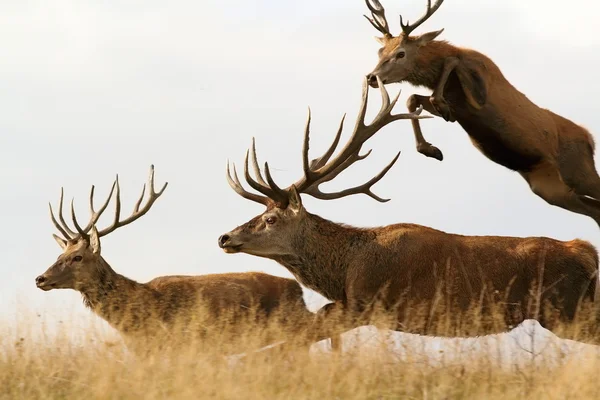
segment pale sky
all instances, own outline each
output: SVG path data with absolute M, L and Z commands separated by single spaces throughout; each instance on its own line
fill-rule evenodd
M 343 112 L 348 114 L 344 140 L 350 134 L 360 101 L 362 80 L 377 62 L 376 32 L 362 16 L 367 10 L 362 0 L 248 1 L 102 1 L 0 1 L 0 156 L 2 243 L 3 261 L 0 266 L 0 314 L 9 320 L 21 309 L 45 314 L 49 319 L 89 315 L 76 292 L 68 290 L 43 292 L 33 282 L 61 253 L 50 234 L 56 233 L 48 215 L 48 200 L 56 204 L 61 186 L 65 186 L 66 198 L 76 197 L 80 218 L 86 220 L 88 187 L 96 185 L 98 203 L 107 194 L 116 173 L 120 174 L 124 212 L 130 211 L 152 163 L 156 166 L 156 185 L 169 181 L 169 187 L 146 216 L 102 239 L 103 256 L 117 272 L 141 282 L 163 275 L 258 270 L 277 275 L 291 276 L 283 267 L 272 261 L 242 254 L 227 255 L 217 247 L 217 237 L 264 210 L 234 193 L 224 179 L 227 158 L 240 166 L 254 135 L 260 160 L 268 160 L 281 187 L 300 178 L 302 136 L 308 105 L 313 111 L 311 146 L 315 157 L 329 145 Z M 401 222 L 416 223 L 455 233 L 479 235 L 544 236 L 567 240 L 579 237 L 600 246 L 600 231 L 592 220 L 549 205 L 532 193 L 522 177 L 488 160 L 472 146 L 465 132 L 457 125 L 434 119 L 422 122 L 425 137 L 445 152 L 443 163 L 416 153 L 410 122 L 399 121 L 383 129 L 365 147 L 375 149 L 369 159 L 346 172 L 328 187 L 336 189 L 361 183 L 380 170 L 398 150 L 403 150 L 397 164 L 374 189 L 381 196 L 393 199 L 384 205 L 362 195 L 328 202 L 304 197 L 306 209 L 331 220 L 361 226 L 375 226 Z M 596 98 L 600 85 L 596 77 L 600 56 L 600 28 L 596 21 L 600 6 L 587 1 L 507 1 L 449 0 L 416 33 L 446 28 L 440 38 L 484 52 L 497 63 L 507 78 L 532 100 L 590 129 L 597 139 L 600 128 Z M 398 13 L 413 21 L 423 13 L 426 0 L 384 0 L 393 33 L 399 32 Z M 405 84 L 387 86 L 391 95 L 404 90 L 395 112 L 405 112 L 405 99 L 412 93 L 426 94 L 430 91 Z M 380 104 L 377 91 L 373 89 L 368 116 L 374 116 Z M 306 293 L 312 310 L 325 302 L 317 295 Z M 110 221 L 110 211 L 99 227 Z

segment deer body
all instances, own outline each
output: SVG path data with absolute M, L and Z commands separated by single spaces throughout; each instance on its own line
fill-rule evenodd
M 453 304 L 439 305 L 437 312 L 467 313 L 475 302 L 485 313 L 501 302 L 507 304 L 503 323 L 462 334 L 468 336 L 504 332 L 527 319 L 535 318 L 546 328 L 552 330 L 555 326 L 573 321 L 581 304 L 592 305 L 595 297 L 598 263 L 598 253 L 590 243 L 580 240 L 564 242 L 544 237 L 525 238 L 489 236 L 467 236 L 451 234 L 416 224 L 397 224 L 376 228 L 356 228 L 331 222 L 300 208 L 295 216 L 279 217 L 279 221 L 293 219 L 294 229 L 278 235 L 277 243 L 269 245 L 259 237 L 267 233 L 259 231 L 255 223 L 245 224 L 226 234 L 228 238 L 222 247 L 229 253 L 242 252 L 261 254 L 278 262 L 291 272 L 303 285 L 321 294 L 355 317 L 354 324 L 364 324 L 368 322 L 369 309 L 375 301 L 398 316 L 397 330 L 422 334 L 430 333 L 426 324 L 407 323 L 402 319 L 415 307 L 423 307 L 431 313 L 441 296 Z M 554 314 L 539 313 L 533 306 L 538 301 L 551 309 Z M 538 285 L 541 295 L 536 297 Z M 457 336 L 455 329 L 450 336 Z
M 477 97 L 482 99 L 481 103 L 471 100 L 464 91 L 458 74 L 453 72 L 449 76 L 444 89 L 443 96 L 450 108 L 455 119 L 467 133 L 475 146 L 491 160 L 512 170 L 527 173 L 544 161 L 555 161 L 563 176 L 569 181 L 573 181 L 572 164 L 582 155 L 593 156 L 595 146 L 591 133 L 549 110 L 541 108 L 534 103 L 524 94 L 516 89 L 504 76 L 496 64 L 485 55 L 476 51 L 458 48 L 445 41 L 433 40 L 422 48 L 420 52 L 415 73 L 408 75 L 405 81 L 417 86 L 421 86 L 435 90 L 443 70 L 443 61 L 448 57 L 456 58 L 459 62 L 456 69 L 464 69 L 473 76 L 480 86 Z M 569 154 L 569 146 L 577 147 Z M 595 195 L 600 196 L 600 185 Z M 540 149 L 540 143 L 545 145 Z
M 379 50 L 379 62 L 368 76 L 370 85 L 378 86 L 377 77 L 383 83 L 406 82 L 431 89 L 431 96 L 411 95 L 406 103 L 410 111 L 422 106 L 425 110 L 450 122 L 458 122 L 467 133 L 475 146 L 489 159 L 521 174 L 533 192 L 550 204 L 591 217 L 600 225 L 600 177 L 595 168 L 594 158 L 595 144 L 592 136 L 586 129 L 547 109 L 539 107 L 513 86 L 504 76 L 497 65 L 487 56 L 474 50 L 457 47 L 445 41 L 434 40 L 444 29 L 410 37 L 411 32 L 433 14 L 444 0 L 438 0 L 432 8 L 429 0 L 426 14 L 414 24 L 402 24 L 402 33 L 395 38 L 389 31 L 383 8 L 378 0 L 367 0 L 367 5 L 372 13 L 371 23 L 384 35 L 377 40 L 384 46 Z M 440 150 L 425 140 L 418 120 L 412 120 L 418 151 L 427 156 L 442 160 L 443 156 Z
M 262 346 L 279 340 L 292 340 L 295 332 L 300 334 L 314 316 L 305 306 L 302 290 L 297 281 L 257 272 L 212 274 L 196 276 L 162 276 L 145 283 L 139 283 L 115 272 L 102 257 L 90 261 L 95 264 L 91 275 L 75 284 L 55 285 L 59 267 L 52 267 L 38 279 L 38 287 L 46 290 L 71 287 L 80 292 L 85 305 L 120 333 L 129 347 L 134 350 L 151 340 L 171 340 L 173 345 L 186 341 L 200 340 L 209 337 L 242 336 L 253 321 L 258 329 L 269 323 L 278 323 L 279 337 L 268 337 Z M 233 345 L 228 350 L 237 352 L 241 347 Z M 223 343 L 225 349 L 228 343 Z
M 150 198 L 144 207 L 140 210 L 144 189 L 131 217 L 120 220 L 120 189 L 117 179 L 105 204 L 96 212 L 93 205 L 93 187 L 90 197 L 91 218 L 85 229 L 80 227 L 72 207 L 72 216 L 77 232 L 71 230 L 64 220 L 62 213 L 62 191 L 59 209 L 59 223 L 51 210 L 52 221 L 65 238 L 53 235 L 63 251 L 56 262 L 43 274 L 36 278 L 36 286 L 45 291 L 55 289 L 72 289 L 80 292 L 87 307 L 106 321 L 121 334 L 129 348 L 138 353 L 170 346 L 174 348 L 187 344 L 195 344 L 206 339 L 218 339 L 218 345 L 227 352 L 240 351 L 245 344 L 235 340 L 251 328 L 260 334 L 257 341 L 261 347 L 283 339 L 289 344 L 309 345 L 303 338 L 304 329 L 314 320 L 314 315 L 306 307 L 301 286 L 294 280 L 256 272 L 240 273 L 229 273 L 194 276 L 175 275 L 158 277 L 146 283 L 139 283 L 115 272 L 101 255 L 100 237 L 143 216 L 167 186 L 157 193 L 154 191 L 153 172 L 152 168 L 149 183 Z M 117 194 L 115 219 L 112 225 L 101 231 L 96 231 L 95 224 L 111 199 L 116 187 Z

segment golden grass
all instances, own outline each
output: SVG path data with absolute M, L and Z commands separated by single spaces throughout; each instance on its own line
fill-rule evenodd
M 167 351 L 144 358 L 136 358 L 123 346 L 118 334 L 100 324 L 78 325 L 78 331 L 87 333 L 73 338 L 73 324 L 60 324 L 60 329 L 51 335 L 36 334 L 44 324 L 41 318 L 21 318 L 19 324 L 11 326 L 2 325 L 0 344 L 0 399 L 203 399 L 207 398 L 228 399 L 490 399 L 600 399 L 600 380 L 596 378 L 600 367 L 600 359 L 597 355 L 586 357 L 564 354 L 560 346 L 547 345 L 533 353 L 515 347 L 508 352 L 493 346 L 494 340 L 468 339 L 482 347 L 467 355 L 463 345 L 469 341 L 444 340 L 439 351 L 418 344 L 432 340 L 410 335 L 402 335 L 401 351 L 391 351 L 385 340 L 376 341 L 376 345 L 365 345 L 346 350 L 341 356 L 319 351 L 314 345 L 310 353 L 300 350 L 290 353 L 266 351 L 239 357 L 223 357 L 218 342 L 189 344 L 184 351 Z M 243 340 L 253 341 L 257 332 L 250 326 Z M 583 354 L 596 354 L 594 346 L 584 346 Z M 451 348 L 454 343 L 462 343 L 462 349 Z M 345 335 L 345 342 L 351 339 L 351 333 Z M 442 352 L 455 354 L 446 358 Z

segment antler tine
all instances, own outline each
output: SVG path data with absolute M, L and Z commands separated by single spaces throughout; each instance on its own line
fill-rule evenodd
M 310 144 L 310 134 L 311 114 L 311 110 L 309 106 L 308 110 L 307 123 L 306 121 L 304 136 L 302 152 L 303 169 L 306 179 L 310 179 L 312 172 L 311 167 L 320 161 L 317 159 L 312 160 L 309 164 L 308 157 L 309 150 Z M 327 156 L 327 152 L 323 155 L 323 156 Z
M 118 175 L 116 177 L 116 190 L 115 199 L 116 197 L 115 204 L 115 209 L 113 223 L 112 227 L 113 226 L 117 226 L 120 219 L 121 206 L 120 191 L 120 185 Z
M 266 196 L 269 197 L 273 196 L 273 192 L 268 186 L 260 184 L 252 178 L 250 174 L 248 169 L 249 161 L 248 162 L 250 150 L 247 150 L 244 162 L 244 176 L 248 184 L 254 189 Z
M 338 199 L 344 197 L 360 193 L 365 194 L 374 199 L 380 202 L 387 202 L 391 199 L 384 199 L 373 193 L 371 189 L 373 185 L 380 181 L 394 165 L 402 152 L 398 152 L 391 162 L 386 165 L 378 174 L 368 181 L 361 185 L 351 188 L 336 192 L 331 192 L 329 193 L 323 192 L 316 186 L 312 187 L 310 192 L 304 192 L 316 198 L 326 200 Z M 361 159 L 364 159 L 372 152 L 370 151 L 363 156 L 357 156 Z
M 235 164 L 233 164 L 233 179 L 230 171 L 230 163 L 227 159 L 227 180 L 230 187 L 237 193 L 241 196 L 247 199 L 267 206 L 269 203 L 268 197 L 261 196 L 247 191 L 244 188 L 241 184 L 238 177 L 236 169 Z
M 431 7 L 431 0 L 427 0 L 427 9 L 425 14 L 413 24 L 410 24 L 408 20 L 405 25 L 403 21 L 402 15 L 400 15 L 400 24 L 403 32 L 405 36 L 409 36 L 412 31 L 413 31 L 433 15 L 442 4 L 444 0 L 436 0 L 435 4 Z
M 150 191 L 153 197 L 155 197 L 154 201 L 163 193 L 168 185 L 168 182 L 165 182 L 163 186 L 159 191 L 160 192 L 155 192 L 154 187 L 155 189 L 154 172 L 154 165 L 151 165 L 149 180 Z
M 270 188 L 272 189 L 276 196 L 273 199 L 283 208 L 285 208 L 289 202 L 289 198 L 287 192 L 279 187 L 274 181 L 270 172 L 269 167 L 267 162 L 265 162 L 265 175 Z
M 143 200 L 145 193 L 146 188 L 146 184 L 144 184 L 142 190 L 141 194 L 134 206 L 134 212 L 138 212 L 139 210 L 139 208 Z
M 371 25 L 385 36 L 390 37 L 392 36 L 389 30 L 389 28 L 385 14 L 385 10 L 378 0 L 365 0 L 367 6 L 373 18 L 370 18 L 366 15 L 363 16 L 371 23 Z
M 250 151 L 247 150 L 244 165 L 244 176 L 247 182 L 251 187 L 272 200 L 280 204 L 285 204 L 288 198 L 288 196 L 275 185 L 274 187 L 267 183 L 271 179 L 269 175 L 266 170 L 264 175 L 267 175 L 267 181 L 264 185 L 254 180 L 251 176 L 248 169 L 249 162 L 248 160 Z M 252 155 L 253 159 L 257 159 L 256 154 L 255 147 L 253 147 Z M 260 175 L 260 172 L 257 174 Z
M 59 224 L 54 215 L 52 206 L 50 202 L 49 203 L 49 208 L 51 219 L 54 225 L 59 231 L 63 236 L 63 238 L 69 240 L 73 239 L 73 237 L 67 233 L 63 227 Z
M 261 185 L 266 186 L 267 186 L 267 182 L 265 182 L 264 178 L 263 178 L 260 170 L 256 152 L 255 139 L 253 136 L 252 141 L 252 158 L 253 168 L 258 181 Z
M 371 137 L 384 126 L 394 121 L 404 119 L 425 119 L 434 118 L 431 116 L 422 116 L 420 115 L 423 109 L 422 105 L 413 112 L 408 113 L 392 114 L 392 111 L 397 102 L 401 93 L 400 90 L 391 102 L 388 93 L 379 76 L 376 77 L 382 96 L 382 106 L 378 114 L 368 126 L 364 125 L 364 118 L 363 120 L 364 132 L 360 132 L 360 136 L 365 137 L 364 141 Z
M 91 188 L 89 200 L 90 210 L 91 215 L 90 220 L 86 226 L 83 230 L 86 234 L 90 232 L 91 228 L 96 224 L 101 216 L 108 206 L 113 195 L 116 186 L 118 182 L 118 176 L 117 176 L 105 201 L 97 211 L 95 211 L 94 206 L 94 202 L 93 198 L 95 190 L 94 184 Z
M 362 160 L 366 158 L 371 154 L 372 150 L 370 150 L 362 156 L 357 153 L 353 154 L 342 163 L 338 165 L 335 169 L 325 176 L 320 179 L 317 185 L 313 185 L 306 191 L 307 195 L 312 189 L 312 187 L 320 186 L 322 184 L 330 181 L 336 178 L 339 174 L 345 170 L 351 165 L 358 161 Z
M 86 232 L 82 229 L 78 222 L 75 214 L 74 205 L 74 199 L 72 199 L 71 202 L 71 217 L 74 225 L 79 234 L 79 236 L 84 238 L 88 236 Z
M 94 196 L 95 187 L 93 184 L 91 187 L 89 199 L 90 214 L 92 215 L 95 213 L 93 196 Z
M 322 156 L 311 161 L 310 168 L 315 170 L 321 168 L 327 163 L 337 147 L 343 130 L 346 114 L 344 114 L 340 122 L 339 128 L 333 141 L 329 148 Z M 308 157 L 308 151 L 306 151 L 306 157 Z
M 59 205 L 58 216 L 63 228 L 72 238 L 74 238 L 78 235 L 75 231 L 71 230 L 69 226 L 66 222 L 63 215 L 63 209 L 64 191 L 62 187 L 61 188 L 61 193 L 59 201 Z
M 167 181 L 158 192 L 155 191 L 154 174 L 154 165 L 151 164 L 147 187 L 149 195 L 145 205 L 140 210 L 141 201 L 146 190 L 146 185 L 144 185 L 140 199 L 135 203 L 134 210 L 130 216 L 124 220 L 120 220 L 121 203 L 120 196 L 120 187 L 118 178 L 115 180 L 116 194 L 115 217 L 113 223 L 108 227 L 98 232 L 98 236 L 101 237 L 106 235 L 121 227 L 129 224 L 136 220 L 147 213 L 155 202 L 163 193 L 168 185 Z

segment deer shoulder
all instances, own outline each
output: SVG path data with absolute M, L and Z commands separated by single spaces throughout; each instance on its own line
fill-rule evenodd
M 475 109 L 480 109 L 485 105 L 487 101 L 490 82 L 490 77 L 485 63 L 480 57 L 486 57 L 479 53 L 471 50 L 467 50 L 462 52 L 454 71 L 455 72 L 468 104 Z

